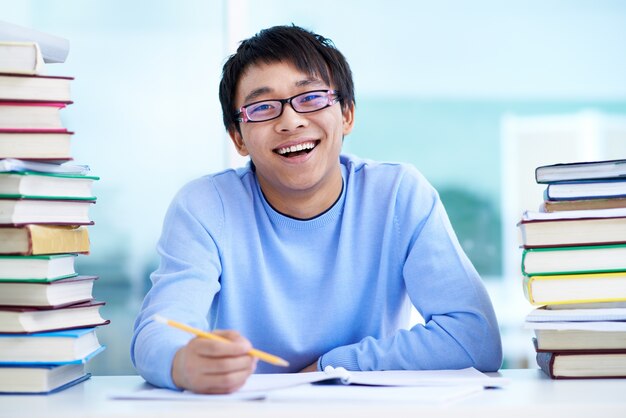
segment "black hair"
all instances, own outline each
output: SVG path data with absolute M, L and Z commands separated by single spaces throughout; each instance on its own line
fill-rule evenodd
M 235 54 L 231 55 L 224 64 L 219 89 L 219 97 L 222 109 L 225 128 L 229 132 L 239 127 L 236 117 L 235 97 L 237 86 L 243 73 L 252 65 L 259 63 L 266 63 L 285 62 L 293 64 L 298 70 L 308 75 L 319 77 L 338 92 L 341 102 L 342 108 L 346 110 L 355 104 L 354 87 L 351 70 L 344 56 L 335 46 L 331 40 L 295 25 L 289 26 L 275 26 L 261 31 L 252 37 L 241 42 Z

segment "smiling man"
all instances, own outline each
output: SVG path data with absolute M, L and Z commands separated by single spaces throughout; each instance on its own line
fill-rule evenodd
M 498 370 L 502 359 L 500 336 L 492 305 L 478 274 L 459 245 L 437 193 L 414 167 L 397 163 L 379 163 L 341 154 L 343 140 L 352 130 L 356 116 L 352 74 L 344 57 L 328 39 L 295 26 L 270 27 L 244 42 L 225 64 L 219 90 L 225 126 L 239 154 L 251 157 L 247 166 L 208 175 L 186 185 L 176 196 L 167 214 L 158 248 L 161 260 L 135 325 L 130 356 L 143 378 L 156 385 L 205 393 L 230 393 L 243 385 L 250 374 L 323 370 L 324 366 L 344 367 L 349 370 L 455 369 L 473 366 L 484 371 Z M 153 321 L 155 313 L 230 338 L 229 344 L 199 338 Z M 287 369 L 256 361 L 247 354 L 252 346 L 289 360 Z M 412 304 L 424 316 L 425 324 L 409 325 Z

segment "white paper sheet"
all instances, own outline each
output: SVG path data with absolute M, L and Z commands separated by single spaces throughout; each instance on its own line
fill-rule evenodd
M 368 372 L 349 372 L 342 368 L 328 369 L 324 372 L 280 374 L 253 374 L 240 390 L 230 395 L 203 395 L 151 387 L 147 384 L 138 390 L 133 392 L 108 394 L 110 398 L 121 399 L 216 400 L 243 400 L 262 399 L 269 396 L 278 396 L 273 391 L 303 386 L 302 390 L 314 388 L 312 394 L 318 393 L 323 394 L 345 387 L 368 388 L 362 391 L 356 389 L 338 392 L 337 397 L 348 396 L 361 396 L 365 393 L 376 393 L 376 389 L 381 389 L 381 396 L 400 397 L 404 394 L 413 393 L 417 396 L 422 393 L 437 393 L 443 398 L 447 396 L 456 397 L 460 394 L 474 391 L 478 388 L 503 386 L 509 383 L 509 379 L 498 377 L 490 377 L 473 368 L 457 370 L 382 371 Z M 321 382 L 338 383 L 330 385 L 308 385 Z M 405 388 L 419 388 L 425 390 L 405 390 Z M 292 392 L 301 396 L 303 391 L 299 390 Z M 329 389 L 316 389 L 323 386 Z

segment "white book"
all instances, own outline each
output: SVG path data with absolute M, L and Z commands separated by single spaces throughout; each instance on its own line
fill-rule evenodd
M 537 183 L 546 183 L 564 181 L 602 179 L 615 178 L 622 178 L 626 177 L 626 159 L 618 160 L 591 161 L 583 162 L 578 162 L 554 164 L 537 167 L 535 171 L 535 176 Z
M 626 308 L 608 308 L 586 309 L 562 309 L 554 310 L 541 308 L 537 308 L 530 312 L 526 317 L 526 322 L 551 322 L 574 321 L 626 321 Z
M 29 41 L 38 43 L 45 63 L 62 63 L 66 60 L 70 47 L 69 40 L 61 37 L 21 26 L 0 20 L 0 39 L 8 41 Z
M 69 364 L 65 365 L 46 365 L 27 367 L 23 366 L 19 367 L 0 367 L 0 393 L 15 394 L 46 394 L 59 391 L 88 379 L 92 374 L 86 373 L 84 364 Z M 25 398 L 23 402 L 28 402 Z
M 48 364 L 79 364 L 86 363 L 99 353 L 103 351 L 105 347 L 101 345 L 96 334 L 96 328 L 75 329 L 29 334 L 0 334 L 0 365 L 4 366 L 19 365 Z
M 579 330 L 613 332 L 626 332 L 626 321 L 565 321 L 561 322 L 524 322 L 524 329 L 541 330 Z
M 86 175 L 90 170 L 89 166 L 85 165 L 69 164 L 61 164 L 24 160 L 8 158 L 0 160 L 0 172 L 23 172 L 28 171 L 61 174 L 81 174 Z
M 523 212 L 522 221 L 547 220 L 579 219 L 611 218 L 620 217 L 626 217 L 626 208 L 611 208 L 607 209 L 585 210 L 576 210 L 553 212 L 527 211 Z
M 78 201 L 68 200 L 21 199 L 0 199 L 0 225 L 19 225 L 35 223 L 40 224 L 75 225 L 86 225 L 94 223 L 89 219 L 89 206 L 95 201 L 85 200 Z
M 45 73 L 44 61 L 38 44 L 34 42 L 22 42 L 0 41 L 0 73 L 27 74 L 32 75 L 37 74 L 41 75 Z
M 58 255 L 17 256 L 0 256 L 0 281 L 41 280 L 51 280 L 75 276 L 75 260 L 76 256 L 73 254 L 62 254 Z

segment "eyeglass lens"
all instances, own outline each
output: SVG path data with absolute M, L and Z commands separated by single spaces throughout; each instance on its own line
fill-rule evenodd
M 306 92 L 288 99 L 278 100 L 270 100 L 253 103 L 243 107 L 250 121 L 263 121 L 275 118 L 282 114 L 284 103 L 289 103 L 296 112 L 303 113 L 313 112 L 333 104 L 331 93 L 333 91 L 314 91 Z

